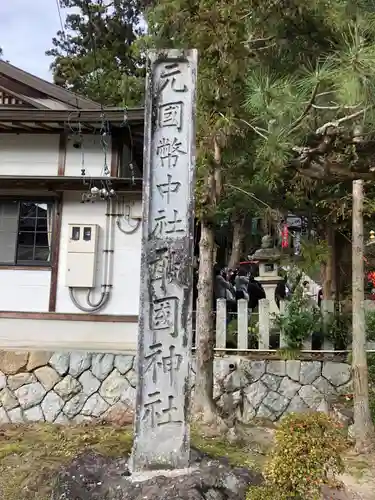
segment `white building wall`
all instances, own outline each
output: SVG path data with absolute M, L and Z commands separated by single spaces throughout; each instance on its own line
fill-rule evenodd
M 81 203 L 81 197 L 79 193 L 72 193 L 66 192 L 63 199 L 62 222 L 58 279 L 56 313 L 82 313 L 72 302 L 69 295 L 69 290 L 65 285 L 67 258 L 67 244 L 69 236 L 68 229 L 68 224 L 96 224 L 100 226 L 96 270 L 96 287 L 92 300 L 96 301 L 100 296 L 100 291 L 103 257 L 103 247 L 105 234 L 106 202 L 100 201 L 93 203 Z M 99 314 L 128 315 L 138 315 L 140 276 L 141 234 L 141 227 L 132 235 L 123 234 L 115 225 L 114 244 L 114 260 L 111 297 L 106 307 L 101 310 Z M 78 290 L 76 296 L 82 305 L 87 306 L 85 299 L 87 292 Z M 141 204 L 141 199 L 137 203 Z
M 75 148 L 74 145 L 76 140 L 73 136 L 68 138 L 67 143 L 66 155 L 65 174 L 67 176 L 81 176 L 81 171 L 84 167 L 87 177 L 99 177 L 104 176 L 104 171 L 105 159 L 109 170 L 111 167 L 111 142 L 110 137 L 107 137 L 107 144 L 104 149 L 103 146 L 100 134 L 94 135 L 83 135 L 82 144 L 80 148 Z
M 59 134 L 14 134 L 0 133 L 0 176 L 12 175 L 13 176 L 35 176 L 44 177 L 57 175 L 58 168 L 59 146 Z
M 48 312 L 49 302 L 51 273 L 50 270 L 23 270 L 13 269 L 0 269 L 0 311 L 43 312 Z

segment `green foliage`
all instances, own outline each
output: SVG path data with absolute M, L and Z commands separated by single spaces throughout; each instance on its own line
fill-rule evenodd
M 55 83 L 107 105 L 118 106 L 132 106 L 140 104 L 142 100 L 145 73 L 143 56 L 136 49 L 135 42 L 142 31 L 139 26 L 140 18 L 140 2 L 136 0 L 125 1 L 116 0 L 108 5 L 102 0 L 60 0 L 61 7 L 74 10 L 67 14 L 65 24 L 65 33 L 60 30 L 53 39 L 53 47 L 46 54 L 55 58 L 51 66 L 53 72 Z
M 301 238 L 301 259 L 298 263 L 300 269 L 304 271 L 306 274 L 311 275 L 316 274 L 322 264 L 326 261 L 329 254 L 329 248 L 326 240 L 310 240 L 306 238 Z
M 352 338 L 352 313 L 335 312 L 337 313 L 330 314 L 327 319 L 324 326 L 324 336 L 334 345 L 335 349 L 341 350 L 345 350 L 351 342 Z
M 276 443 L 265 466 L 263 474 L 266 480 L 266 487 L 262 487 L 258 490 L 253 488 L 247 496 L 247 500 L 260 498 L 269 499 L 273 498 L 283 500 L 294 498 L 302 500 L 309 499 L 319 499 L 321 486 L 328 481 L 328 474 L 332 476 L 343 472 L 344 468 L 341 456 L 347 445 L 343 432 L 339 424 L 326 415 L 320 412 L 301 414 L 291 414 L 283 418 L 275 433 Z M 262 492 L 266 496 L 260 496 Z M 275 496 L 271 496 L 272 492 Z
M 368 310 L 370 311 L 366 311 L 366 318 L 365 316 L 366 322 L 366 337 L 368 341 L 373 342 L 375 341 L 375 311 L 373 310 Z M 375 378 L 374 381 L 375 383 Z
M 369 401 L 370 409 L 373 421 L 375 424 L 375 353 L 367 353 L 368 372 L 369 392 Z
M 321 329 L 321 315 L 318 309 L 309 305 L 309 301 L 302 296 L 302 291 L 300 287 L 298 287 L 289 302 L 286 314 L 275 316 L 275 325 L 286 340 L 287 348 L 291 350 L 297 350 L 302 348 L 303 341 L 313 334 L 315 332 L 319 332 Z

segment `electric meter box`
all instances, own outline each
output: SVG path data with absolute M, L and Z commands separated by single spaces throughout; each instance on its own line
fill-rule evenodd
M 66 283 L 66 287 L 79 288 L 93 288 L 95 284 L 96 267 L 99 227 L 98 225 L 82 224 L 69 224 L 68 229 L 67 264 Z

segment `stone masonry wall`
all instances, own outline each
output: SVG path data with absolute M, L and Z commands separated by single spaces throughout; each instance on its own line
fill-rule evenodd
M 134 355 L 125 355 L 58 352 L 54 353 L 42 352 L 22 352 L 0 351 L 0 423 L 14 423 L 44 421 L 60 423 L 79 422 L 96 418 L 102 418 L 109 421 L 119 419 L 123 423 L 131 423 L 135 398 L 135 388 Z
M 219 406 L 223 407 L 226 413 L 231 414 L 235 412 L 238 419 L 246 423 L 256 418 L 268 419 L 273 421 L 277 420 L 283 415 L 288 413 L 312 410 L 320 410 L 325 411 L 329 402 L 339 395 L 351 392 L 351 368 L 349 364 L 345 363 L 325 361 L 254 361 L 233 357 L 229 357 L 215 360 L 215 377 L 214 396 Z
M 15 423 L 47 421 L 63 424 L 95 419 L 117 422 L 122 425 L 132 423 L 135 400 L 136 378 L 133 355 L 72 352 L 52 352 L 36 351 L 30 352 L 0 351 L 0 423 Z M 344 363 L 311 361 L 254 361 L 234 356 L 215 359 L 215 400 L 230 414 L 234 412 L 241 421 L 249 422 L 255 417 L 276 420 L 287 412 L 319 409 L 329 398 L 337 394 L 350 392 L 350 366 Z

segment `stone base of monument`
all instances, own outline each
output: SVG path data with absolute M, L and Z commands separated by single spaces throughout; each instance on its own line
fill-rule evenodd
M 224 459 L 213 459 L 193 449 L 192 453 L 191 468 L 183 471 L 162 471 L 130 476 L 127 466 L 127 459 L 112 459 L 92 452 L 84 453 L 59 472 L 51 500 L 183 500 L 245 500 L 248 486 L 262 484 L 262 475 L 245 468 L 234 468 Z

